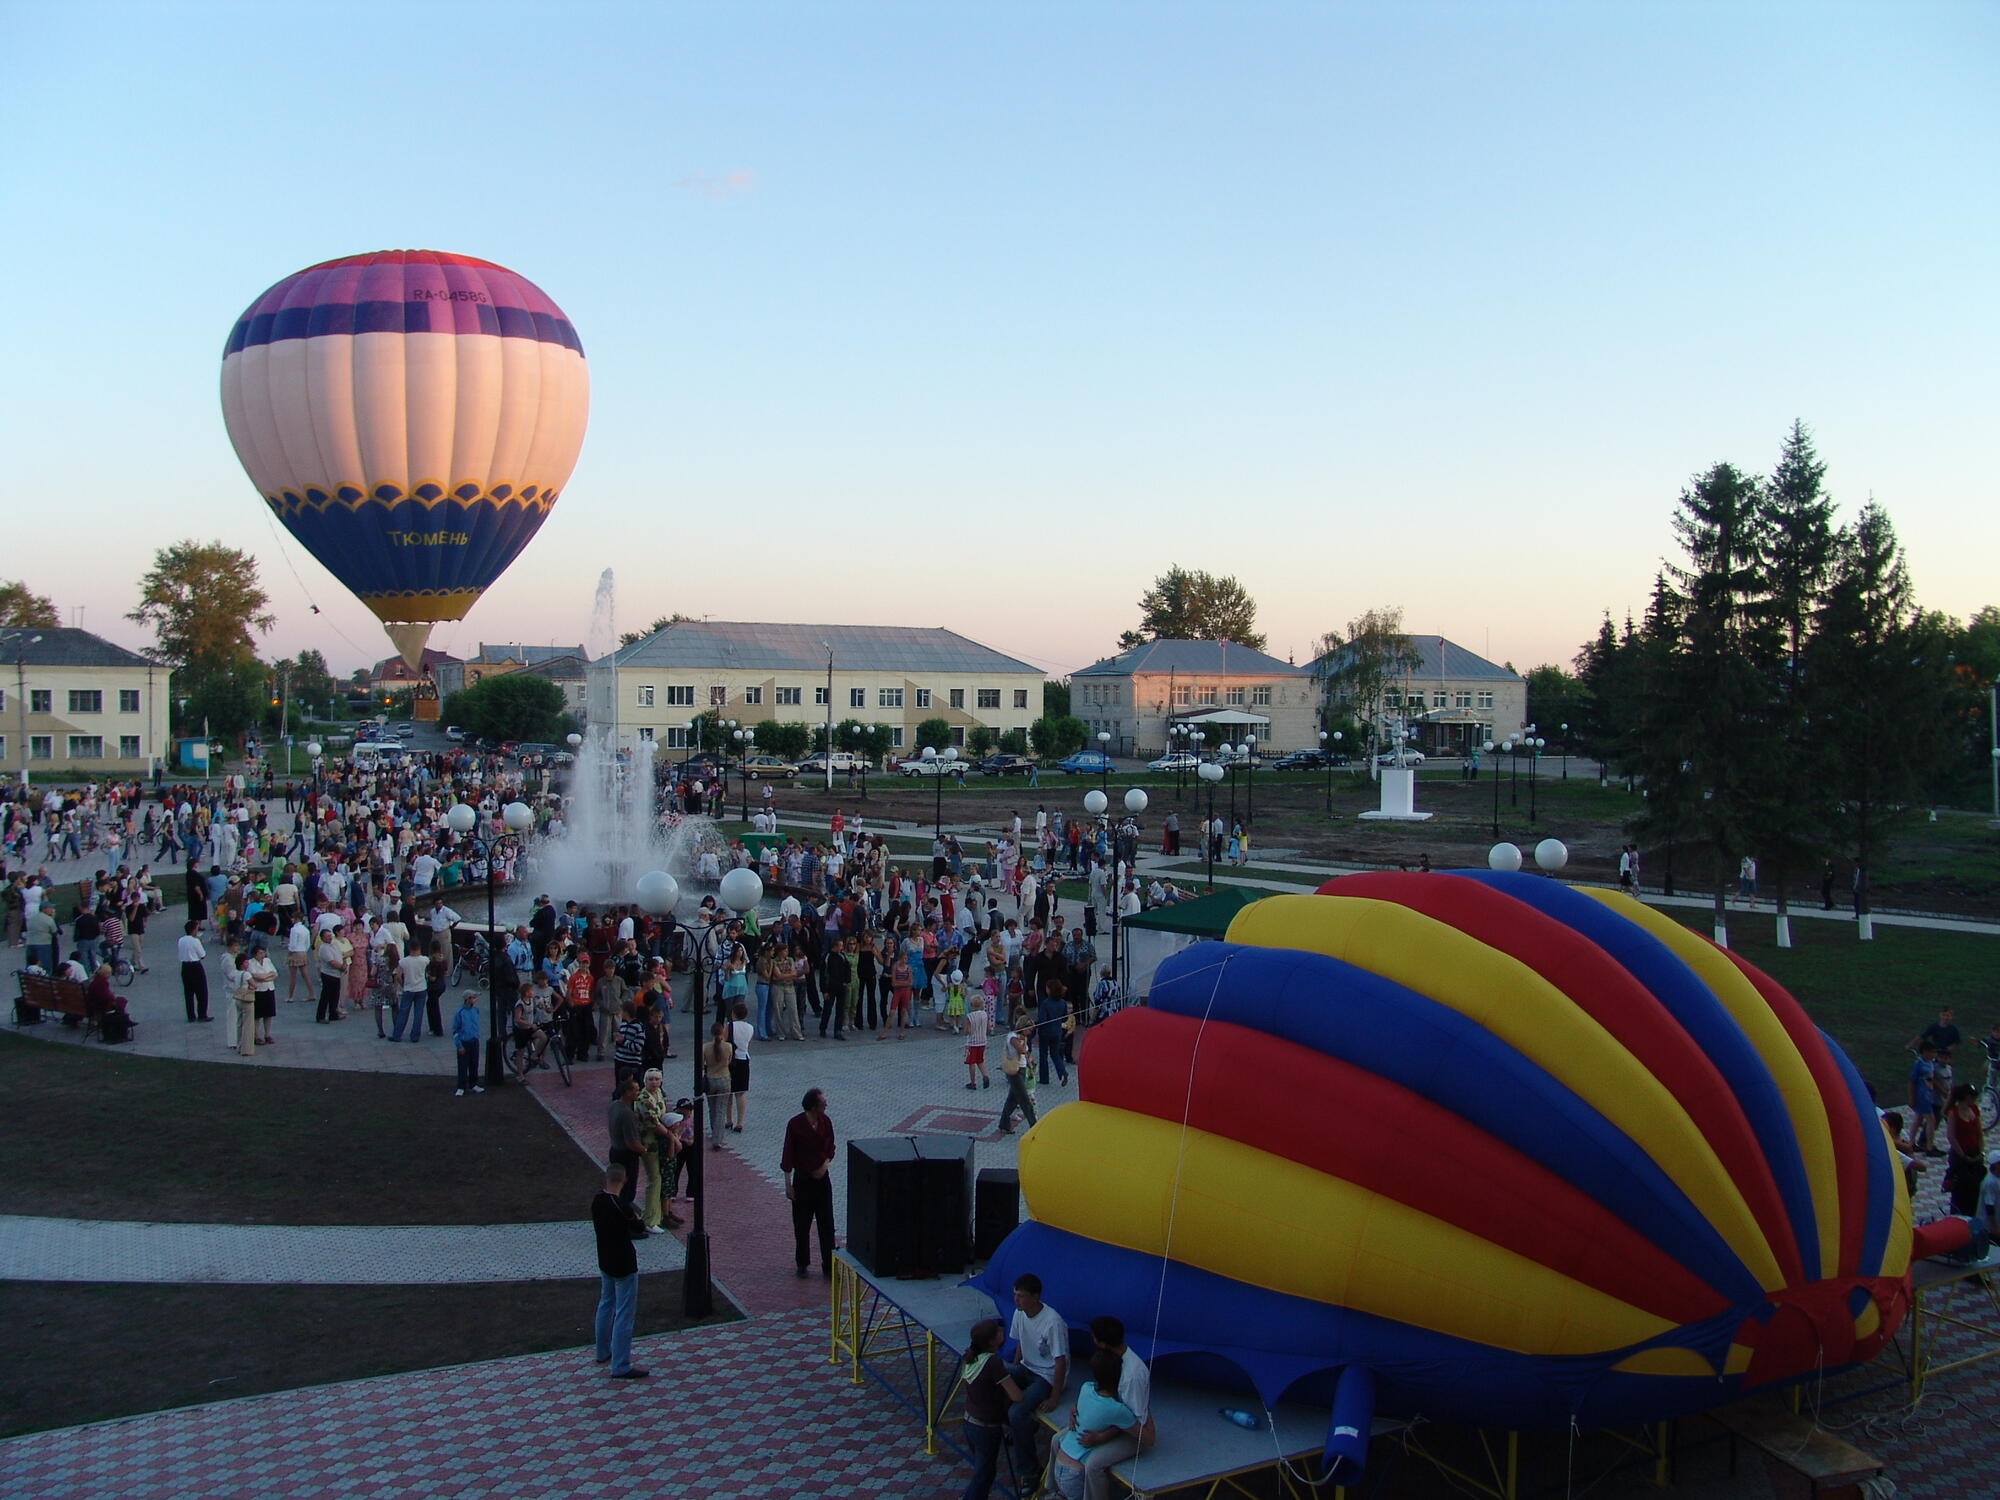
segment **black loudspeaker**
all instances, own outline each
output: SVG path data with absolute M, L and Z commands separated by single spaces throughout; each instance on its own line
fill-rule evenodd
M 920 1177 L 919 1261 L 928 1274 L 962 1274 L 971 1259 L 971 1226 L 974 1182 L 972 1137 L 966 1136 L 929 1136 L 916 1138 Z
M 846 1248 L 862 1266 L 875 1275 L 884 1277 L 910 1275 L 917 1255 L 917 1152 L 910 1138 L 894 1137 L 848 1141 Z
M 989 1260 L 1002 1242 L 1019 1223 L 1020 1198 L 1018 1170 L 1010 1168 L 990 1167 L 978 1171 L 975 1192 L 973 1258 L 977 1261 Z

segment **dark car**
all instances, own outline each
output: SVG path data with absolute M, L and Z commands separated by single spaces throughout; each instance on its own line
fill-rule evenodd
M 975 770 L 980 774 L 986 776 L 1028 775 L 1034 770 L 1036 764 L 1031 758 L 1024 755 L 1008 753 L 997 753 L 989 756 L 977 763 Z
M 519 764 L 525 768 L 539 767 L 546 763 L 557 747 L 551 743 L 533 742 L 524 742 L 515 746 L 513 752 Z
M 1269 763 L 1272 770 L 1312 769 L 1345 766 L 1349 758 L 1343 753 L 1326 751 L 1316 748 L 1309 748 L 1288 753 Z

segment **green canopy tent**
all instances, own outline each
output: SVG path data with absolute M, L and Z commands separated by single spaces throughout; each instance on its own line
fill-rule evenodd
M 1119 921 L 1120 970 L 1127 999 L 1138 999 L 1148 992 L 1154 971 L 1166 957 L 1195 941 L 1222 939 L 1238 911 L 1272 892 L 1223 885 L 1207 896 L 1155 908 Z

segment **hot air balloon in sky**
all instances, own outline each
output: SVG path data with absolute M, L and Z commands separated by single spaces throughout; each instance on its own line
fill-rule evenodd
M 380 618 L 406 661 L 415 668 L 434 622 L 462 618 L 534 536 L 570 478 L 588 419 L 588 378 L 582 345 L 563 312 L 534 283 L 491 262 L 432 251 L 386 251 L 323 262 L 279 281 L 253 302 L 233 327 L 224 354 L 221 390 L 226 427 L 240 461 L 272 510 L 303 546 Z
M 1160 966 L 1147 1003 L 1092 1027 L 1081 1060 L 1079 1102 L 1056 1107 L 1021 1141 L 1019 1170 L 1029 1215 L 975 1281 L 1005 1313 L 1015 1275 L 1035 1271 L 1050 1302 L 1076 1323 L 1110 1312 L 1162 1370 L 1331 1403 L 1328 1470 L 1349 1479 L 1363 1457 L 1374 1411 L 1496 1428 L 1637 1425 L 1705 1408 L 1875 1356 L 1907 1311 L 1912 1254 L 1935 1253 L 1938 1225 L 1914 1231 L 1902 1172 L 1858 1075 L 1839 1049 L 1770 978 L 1668 918 L 1618 893 L 1574 889 L 1533 875 L 1481 872 L 1349 875 L 1310 895 L 1276 895 L 1243 908 L 1222 943 L 1194 944 Z

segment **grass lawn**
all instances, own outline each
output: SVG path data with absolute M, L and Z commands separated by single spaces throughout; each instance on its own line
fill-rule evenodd
M 262 1393 L 557 1349 L 576 1348 L 578 1379 L 595 1378 L 588 1352 L 597 1293 L 595 1275 L 591 1279 L 503 1284 L 343 1286 L 225 1286 L 0 1282 L 0 1307 L 16 1373 L 0 1411 L 0 1439 L 38 1430 Z M 641 1336 L 682 1328 L 680 1272 L 642 1277 L 636 1327 Z M 738 1316 L 720 1297 L 715 1322 Z M 583 1263 L 589 1263 L 588 1232 L 582 1231 Z
M 254 1068 L 143 1057 L 113 1049 L 54 1046 L 0 1032 L 0 1096 L 8 1100 L 8 1129 L 0 1135 L 0 1212 L 83 1218 L 229 1223 L 348 1224 L 548 1222 L 577 1218 L 596 1184 L 590 1162 L 555 1121 L 522 1089 L 509 1086 L 472 1099 L 455 1099 L 442 1080 L 341 1071 Z

